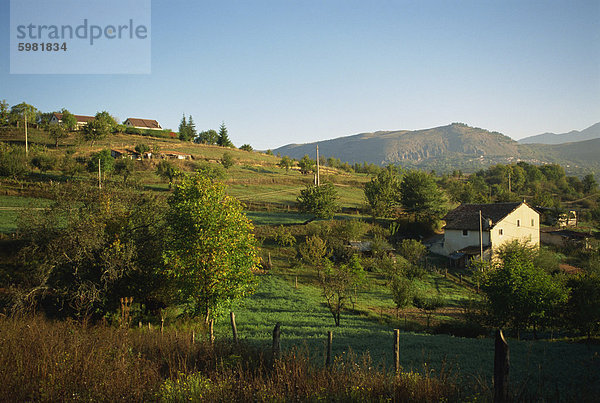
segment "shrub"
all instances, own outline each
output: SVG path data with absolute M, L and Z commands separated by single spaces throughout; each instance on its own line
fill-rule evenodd
M 55 156 L 44 153 L 41 153 L 32 158 L 31 162 L 33 166 L 39 169 L 40 171 L 45 172 L 51 170 L 55 168 L 57 161 Z
M 27 160 L 24 148 L 4 144 L 0 144 L 0 176 L 9 177 L 16 179 L 24 175 L 28 172 Z

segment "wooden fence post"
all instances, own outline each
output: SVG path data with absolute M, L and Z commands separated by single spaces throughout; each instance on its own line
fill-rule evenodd
M 332 339 L 333 335 L 332 331 L 328 331 L 327 349 L 326 354 L 326 366 L 328 369 L 331 365 L 332 349 Z
M 278 359 L 279 359 L 280 355 L 281 346 L 280 345 L 280 323 L 278 322 L 275 326 L 273 332 L 272 354 L 273 356 L 274 361 Z
M 295 289 L 299 288 L 298 287 L 298 278 L 299 277 L 295 276 Z
M 495 341 L 494 372 L 494 403 L 503 403 L 508 401 L 509 379 L 509 347 L 503 335 L 502 330 L 498 329 L 496 332 Z
M 400 330 L 398 329 L 394 329 L 394 369 L 396 374 L 400 372 L 400 357 L 399 350 L 400 334 Z
M 233 338 L 234 343 L 238 344 L 238 337 L 236 324 L 235 320 L 235 316 L 234 312 L 230 312 L 231 324 L 232 328 Z
M 209 331 L 210 343 L 213 344 L 214 342 L 214 319 L 210 319 L 209 324 Z

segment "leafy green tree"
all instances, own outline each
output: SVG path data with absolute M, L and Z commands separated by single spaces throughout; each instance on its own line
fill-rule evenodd
M 27 157 L 23 147 L 13 146 L 4 143 L 0 143 L 0 176 L 7 177 L 12 177 L 14 180 L 25 175 L 29 171 Z
M 98 172 L 99 160 L 102 174 L 109 173 L 113 171 L 115 167 L 115 159 L 111 155 L 110 150 L 106 149 L 93 154 L 92 155 L 87 164 L 87 168 L 88 172 Z
M 176 168 L 174 164 L 169 161 L 165 160 L 161 160 L 157 166 L 156 174 L 164 180 L 169 182 L 169 189 L 171 189 L 174 181 L 180 174 L 180 171 Z
M 9 121 L 9 105 L 5 99 L 0 101 L 0 127 L 7 125 L 8 125 Z
M 417 308 L 421 310 L 425 313 L 427 320 L 427 327 L 429 330 L 430 324 L 430 320 L 434 312 L 438 309 L 442 307 L 444 303 L 442 299 L 438 295 L 434 296 L 427 296 L 420 294 L 416 294 L 418 295 L 413 296 L 413 305 Z
M 304 175 L 308 174 L 316 170 L 316 162 L 309 157 L 308 155 L 304 155 L 300 161 L 298 163 L 299 169 L 300 167 L 300 172 Z
M 8 116 L 9 124 L 19 127 L 23 124 L 24 118 L 26 114 L 28 124 L 34 124 L 38 122 L 39 115 L 40 113 L 35 107 L 24 102 L 13 106 L 12 106 Z
M 296 242 L 296 238 L 292 234 L 289 228 L 287 228 L 281 225 L 275 229 L 273 236 L 276 243 L 280 246 L 284 247 L 289 246 L 293 246 Z
M 208 178 L 214 180 L 222 180 L 226 178 L 225 168 L 220 164 L 215 164 L 207 162 L 198 162 L 195 167 L 195 171 L 200 175 Z
M 426 256 L 427 252 L 427 247 L 417 240 L 411 239 L 404 239 L 398 246 L 397 250 L 399 254 L 407 260 L 411 264 L 416 265 L 420 264 L 422 259 Z
M 567 286 L 571 291 L 569 299 L 566 307 L 567 315 L 572 327 L 579 330 L 586 335 L 590 339 L 592 334 L 597 333 L 600 329 L 600 276 L 595 273 L 587 273 L 573 278 L 568 281 Z
M 319 218 L 332 218 L 337 211 L 339 211 L 338 197 L 337 192 L 333 184 L 329 183 L 319 186 L 307 185 L 305 189 L 301 190 L 300 195 L 296 198 L 301 211 L 313 214 Z
M 330 254 L 328 250 L 326 241 L 317 235 L 312 235 L 307 237 L 304 243 L 298 246 L 298 252 L 300 261 L 304 264 L 312 266 L 316 268 L 323 268 L 326 263 L 327 258 Z
M 587 194 L 593 193 L 597 190 L 598 186 L 597 182 L 595 181 L 594 176 L 593 174 L 587 174 L 583 179 L 583 191 Z
M 401 191 L 401 203 L 406 212 L 414 214 L 417 219 L 422 219 L 434 221 L 442 218 L 448 210 L 447 203 L 447 199 L 443 191 L 439 189 L 433 178 L 428 174 L 424 172 L 416 170 L 411 170 L 405 174 L 400 187 Z
M 146 153 L 150 152 L 151 150 L 150 146 L 144 143 L 140 143 L 135 146 L 135 151 L 141 155 L 143 155 Z
M 234 147 L 234 146 L 230 139 L 229 140 L 228 131 L 224 123 L 224 121 L 220 126 L 218 134 L 217 145 L 218 145 L 222 147 L 230 147 L 230 148 Z
M 281 158 L 281 159 L 277 166 L 283 169 L 284 168 L 285 168 L 287 172 L 292 166 L 293 163 L 291 158 L 289 156 L 285 155 Z
M 193 314 L 202 316 L 207 320 L 214 318 L 220 310 L 234 301 L 252 293 L 254 284 L 253 271 L 259 263 L 256 242 L 253 235 L 253 227 L 249 219 L 244 215 L 240 202 L 226 194 L 224 185 L 202 176 L 184 178 L 169 198 L 167 246 L 164 255 L 164 260 L 167 274 L 176 281 L 182 301 L 188 303 Z
M 163 215 L 164 208 L 157 199 L 139 192 L 122 191 L 117 193 L 77 185 L 67 186 L 54 195 L 55 202 L 49 209 L 42 211 L 34 210 L 24 211 L 18 221 L 19 231 L 29 243 L 22 253 L 23 263 L 31 274 L 27 282 L 15 285 L 19 292 L 16 307 L 41 309 L 50 315 L 73 316 L 84 319 L 90 316 L 97 319 L 108 313 L 117 309 L 120 296 L 134 297 L 135 302 L 147 304 L 159 295 L 159 290 L 167 286 L 166 278 L 162 278 L 158 270 L 162 263 Z
M 196 143 L 202 144 L 213 145 L 217 144 L 219 134 L 214 130 L 212 129 L 209 130 L 200 132 L 198 136 L 194 141 Z
M 31 163 L 34 167 L 38 168 L 41 172 L 45 172 L 54 169 L 57 161 L 55 156 L 45 152 L 39 152 L 32 158 Z
M 490 263 L 488 268 L 481 275 L 481 288 L 485 295 L 487 303 L 487 309 L 497 326 L 513 325 L 518 331 L 532 325 L 534 332 L 552 316 L 558 306 L 566 302 L 568 294 L 564 286 L 550 275 L 535 266 L 531 258 L 531 248 L 516 241 L 505 245 L 500 249 L 498 261 Z
M 334 264 L 330 261 L 326 259 L 324 265 L 317 267 L 318 280 L 328 307 L 334 319 L 335 326 L 340 326 L 340 318 L 342 309 L 346 307 L 348 302 L 352 302 L 353 292 L 365 282 L 365 273 L 357 255 L 353 255 L 349 264 Z
M 400 205 L 401 199 L 401 189 L 400 191 L 401 179 L 399 169 L 393 165 L 389 165 L 383 169 L 374 177 L 364 185 L 364 194 L 372 210 L 374 216 L 379 217 L 387 217 L 391 216 L 395 208 Z
M 101 125 L 105 127 L 108 132 L 108 133 L 112 133 L 116 127 L 117 123 L 116 119 L 112 116 L 106 111 L 103 111 L 96 113 L 94 120 L 100 122 Z
M 58 148 L 58 144 L 60 139 L 67 138 L 68 134 L 64 127 L 60 125 L 56 124 L 57 125 L 51 125 L 49 128 L 49 135 L 55 142 L 55 148 Z
M 224 152 L 220 161 L 221 165 L 226 169 L 228 169 L 234 165 L 235 163 L 231 153 L 227 152 Z
M 389 284 L 390 289 L 395 306 L 397 311 L 401 308 L 409 306 L 412 302 L 415 291 L 415 287 L 413 282 L 407 278 L 402 276 L 397 275 L 393 276 Z
M 70 113 L 67 109 L 63 109 L 61 110 L 62 116 L 62 126 L 68 131 L 72 131 L 76 130 L 77 126 L 77 120 L 74 115 Z
M 92 146 L 97 140 L 105 138 L 109 134 L 110 134 L 117 125 L 115 120 L 108 112 L 105 111 L 96 113 L 94 120 L 90 121 L 83 127 L 83 131 L 84 137 L 87 141 L 91 141 Z
M 126 158 L 121 158 L 116 161 L 114 168 L 116 174 L 123 176 L 123 184 L 126 185 L 129 178 L 134 175 L 135 171 L 135 163 L 132 159 Z
M 64 176 L 68 176 L 71 180 L 78 174 L 84 171 L 84 167 L 75 160 L 70 152 L 67 152 L 62 159 L 59 165 L 59 169 Z
M 253 151 L 253 147 L 249 144 L 243 144 L 239 149 L 241 150 L 250 152 Z

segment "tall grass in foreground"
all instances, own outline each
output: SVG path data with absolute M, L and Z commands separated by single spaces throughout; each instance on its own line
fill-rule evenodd
M 352 354 L 335 362 L 331 369 L 314 366 L 303 352 L 291 351 L 274 363 L 269 355 L 248 346 L 216 341 L 214 345 L 204 340 L 192 341 L 190 332 L 167 330 L 162 334 L 158 330 L 136 329 L 120 329 L 104 326 L 85 327 L 73 322 L 51 322 L 41 317 L 0 319 L 0 401 L 117 401 L 181 401 L 186 400 L 229 401 L 279 401 L 302 400 L 363 401 L 427 401 L 458 400 L 457 389 L 444 378 L 410 373 L 395 375 L 373 367 L 369 357 L 358 360 Z

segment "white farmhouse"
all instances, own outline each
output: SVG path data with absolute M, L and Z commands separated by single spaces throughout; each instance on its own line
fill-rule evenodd
M 89 122 L 93 121 L 96 118 L 93 116 L 77 115 L 73 115 L 76 120 L 76 129 L 80 129 L 84 126 Z M 63 114 L 58 112 L 54 112 L 49 122 L 51 124 L 61 124 L 62 120 Z
M 473 204 L 463 204 L 447 214 L 445 218 L 446 223 L 443 244 L 438 252 L 451 258 L 459 265 L 463 265 L 472 257 L 478 257 L 482 246 L 484 251 L 484 258 L 488 258 L 496 252 L 501 245 L 514 240 L 527 241 L 531 245 L 539 245 L 540 241 L 539 213 L 524 202 L 515 203 Z

